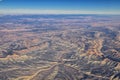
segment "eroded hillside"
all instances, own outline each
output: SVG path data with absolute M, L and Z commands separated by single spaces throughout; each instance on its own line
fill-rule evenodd
M 120 16 L 116 16 L 84 15 L 14 15 L 2 15 L 4 16 L 0 16 L 0 80 L 119 80 L 120 78 L 120 20 Z

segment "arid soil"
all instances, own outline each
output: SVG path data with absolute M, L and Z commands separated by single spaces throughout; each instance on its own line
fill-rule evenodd
M 120 80 L 120 16 L 108 15 L 110 16 L 104 15 L 1 15 L 0 18 L 0 80 Z

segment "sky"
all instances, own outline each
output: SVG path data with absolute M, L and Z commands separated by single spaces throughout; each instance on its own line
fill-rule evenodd
M 0 14 L 120 14 L 120 0 L 0 0 Z

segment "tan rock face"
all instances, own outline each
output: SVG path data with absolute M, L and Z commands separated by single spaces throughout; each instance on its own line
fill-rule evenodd
M 19 14 L 17 19 L 13 18 L 12 17 L 16 17 L 12 14 L 11 19 L 9 20 L 5 20 L 5 16 L 0 16 L 0 80 L 101 80 L 120 79 L 119 75 L 120 73 L 120 47 L 119 34 L 118 34 L 120 30 L 120 15 L 117 20 L 112 16 L 107 17 L 109 16 L 92 16 L 72 15 L 68 15 L 64 16 L 60 15 L 53 16 L 49 15 L 33 15 L 37 17 L 33 17 L 32 15 L 25 16 L 27 15 L 25 15 L 20 16 Z M 103 19 L 105 18 L 106 20 Z

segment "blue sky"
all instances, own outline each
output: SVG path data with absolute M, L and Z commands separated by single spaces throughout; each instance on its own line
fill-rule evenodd
M 7 14 L 12 13 L 10 14 L 14 13 L 15 14 L 24 13 L 28 14 L 27 13 L 33 14 L 36 13 L 41 14 L 39 13 L 44 14 L 50 14 L 48 13 L 53 14 L 120 14 L 120 0 L 0 0 L 0 13 Z

